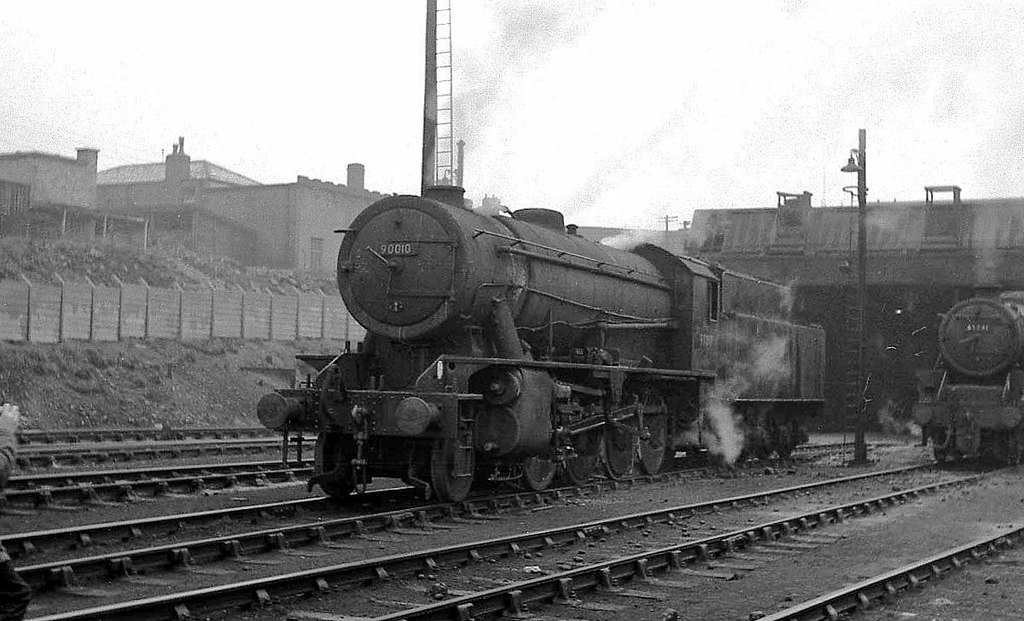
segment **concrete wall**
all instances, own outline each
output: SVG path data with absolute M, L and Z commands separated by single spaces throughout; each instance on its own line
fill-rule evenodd
M 189 340 L 214 338 L 244 338 L 262 340 L 330 339 L 356 342 L 365 339 L 365 331 L 354 322 L 338 296 L 328 296 L 318 293 L 275 294 L 237 291 L 183 291 L 126 284 L 119 288 L 73 284 L 64 286 L 38 285 L 16 280 L 0 280 L 0 341 L 26 341 L 51 343 L 66 340 L 110 341 L 133 338 L 163 338 Z

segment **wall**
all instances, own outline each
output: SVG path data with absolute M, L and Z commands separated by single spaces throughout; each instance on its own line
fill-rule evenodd
M 80 163 L 76 160 L 59 156 L 39 153 L 29 154 L 9 154 L 0 156 L 0 179 L 30 185 L 33 204 L 54 204 L 67 205 L 85 208 L 95 208 L 97 203 L 96 171 Z
M 295 184 L 210 189 L 204 195 L 205 208 L 214 216 L 243 225 L 254 233 L 256 241 L 254 248 L 256 252 L 249 255 L 253 263 L 276 267 L 292 267 L 292 256 L 291 249 L 294 245 L 294 236 Z
M 358 213 L 383 195 L 375 192 L 351 189 L 344 185 L 330 183 L 299 176 L 297 182 L 292 184 L 210 189 L 204 194 L 206 208 L 212 215 L 245 225 L 255 232 L 262 257 L 256 262 L 275 267 L 310 270 L 311 238 L 323 239 L 320 272 L 331 273 L 334 269 L 342 236 L 332 231 L 348 226 Z
M 357 214 L 381 197 L 379 193 L 349 189 L 345 186 L 300 177 L 296 186 L 297 218 L 295 229 L 296 243 L 292 257 L 292 265 L 297 269 L 330 273 L 334 271 L 343 235 L 333 231 L 348 227 Z M 311 252 L 311 241 L 313 237 L 323 239 L 322 260 L 318 271 L 310 264 Z
M 181 187 L 162 182 L 110 185 L 102 185 L 97 188 L 97 203 L 101 208 L 117 212 L 147 212 L 155 209 L 180 206 L 182 199 Z
M 131 285 L 115 288 L 74 284 L 63 286 L 35 284 L 17 280 L 0 280 L 0 340 L 50 343 L 71 340 L 110 341 L 131 338 L 163 338 L 185 340 L 216 338 L 241 338 L 261 340 L 331 339 L 348 341 L 354 350 L 365 337 L 365 330 L 352 320 L 340 297 L 306 293 L 285 295 L 253 292 L 213 290 L 186 291 Z

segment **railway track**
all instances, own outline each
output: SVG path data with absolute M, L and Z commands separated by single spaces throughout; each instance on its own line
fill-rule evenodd
M 677 506 L 566 527 L 365 560 L 149 598 L 42 617 L 46 619 L 180 619 L 192 615 L 208 615 L 246 605 L 263 604 L 346 585 L 378 582 L 389 577 L 436 571 L 440 567 L 525 555 L 535 552 L 649 527 L 653 524 L 671 524 L 695 515 L 748 506 L 760 506 L 772 499 L 881 476 L 920 470 L 922 466 L 865 474 L 688 505 Z M 251 560 L 256 553 L 270 551 L 299 553 L 302 546 L 333 547 L 347 536 L 368 534 L 372 528 L 400 532 L 411 527 L 445 529 L 447 518 L 480 518 L 482 509 L 491 510 L 510 502 L 510 508 L 530 508 L 535 494 L 507 496 L 504 500 L 479 499 L 480 507 L 442 506 L 337 520 L 327 523 L 322 520 L 283 529 L 262 530 L 210 539 L 19 568 L 19 572 L 43 593 L 82 588 L 84 582 L 145 574 L 148 580 L 158 568 L 203 571 L 202 565 L 211 560 Z M 757 528 L 754 538 L 795 528 L 809 527 L 807 519 L 823 520 L 825 515 L 846 516 L 838 509 L 834 512 Z M 736 545 L 734 535 L 701 540 L 694 549 L 705 557 L 717 554 L 719 543 L 726 548 Z M 940 487 L 964 482 L 964 478 L 897 494 L 885 497 L 900 500 Z M 465 618 L 457 607 L 475 600 L 446 608 L 442 618 Z M 889 501 L 873 499 L 849 507 L 876 507 Z M 507 603 L 523 596 L 507 590 L 497 598 Z M 629 560 L 627 566 L 655 568 L 639 558 Z M 681 559 L 685 549 L 678 548 L 672 558 Z
M 18 434 L 19 450 L 16 458 L 21 469 L 29 469 L 90 464 L 116 463 L 139 460 L 172 460 L 192 457 L 252 455 L 282 449 L 282 437 L 264 428 L 135 429 L 131 428 L 111 428 L 107 429 L 70 429 L 46 431 L 36 430 L 24 431 Z M 311 452 L 315 438 L 294 433 L 288 440 L 289 451 L 295 455 L 296 461 L 302 461 L 305 452 Z
M 143 460 L 170 460 L 194 457 L 217 456 L 233 456 L 259 454 L 274 451 L 280 452 L 282 443 L 281 438 L 230 438 L 226 439 L 187 439 L 176 441 L 165 440 L 141 442 L 124 440 L 115 442 L 78 442 L 62 444 L 32 444 L 21 447 L 15 459 L 22 469 L 30 469 L 87 464 L 119 463 Z M 313 440 L 303 437 L 300 442 L 293 439 L 289 442 L 289 450 L 298 462 L 310 456 Z
M 264 428 L 151 429 L 111 428 L 103 429 L 28 430 L 19 434 L 19 451 L 16 457 L 19 467 L 25 470 L 148 460 L 169 460 L 210 456 L 237 456 L 261 454 L 281 450 L 282 438 Z M 297 435 L 289 439 L 289 451 L 297 462 L 307 458 L 316 438 Z M 835 452 L 850 449 L 849 442 L 817 445 L 803 445 L 794 449 L 794 454 L 803 456 Z M 874 444 L 873 446 L 887 446 L 890 444 Z
M 743 563 L 759 550 L 784 553 L 816 548 L 831 541 L 818 535 L 827 527 L 857 516 L 869 515 L 893 505 L 952 486 L 968 483 L 973 479 L 958 479 L 914 488 L 755 525 L 658 549 L 646 551 L 529 580 L 513 582 L 479 592 L 461 595 L 432 604 L 374 617 L 375 621 L 406 621 L 452 619 L 462 620 L 520 616 L 540 605 L 554 604 L 563 606 L 585 608 L 580 599 L 582 595 L 597 592 L 658 600 L 657 589 L 673 589 L 678 585 L 671 580 L 673 574 L 731 579 L 736 576 L 735 567 L 752 570 L 756 565 Z M 627 590 L 623 585 L 630 583 L 647 591 Z M 704 571 L 691 568 L 698 564 L 708 566 Z M 530 549 L 546 549 L 546 545 Z
M 213 510 L 103 523 L 81 525 L 71 528 L 21 532 L 0 536 L 0 543 L 18 560 L 35 555 L 111 545 L 163 535 L 170 532 L 179 533 L 227 523 L 265 521 L 272 517 L 292 519 L 301 514 L 311 515 L 337 509 L 339 504 L 331 498 L 321 496 Z M 405 503 L 409 506 L 398 509 L 346 518 L 316 521 L 316 526 L 333 538 L 356 534 L 364 534 L 401 527 L 413 527 L 427 520 L 455 516 L 472 517 L 487 513 L 493 514 L 530 506 L 547 506 L 556 501 L 575 496 L 595 495 L 636 485 L 685 477 L 697 470 L 683 470 L 654 476 L 641 476 L 620 481 L 596 480 L 583 487 L 563 487 L 537 492 L 477 495 L 457 504 L 434 503 L 430 504 L 416 503 L 419 492 L 415 487 L 403 486 L 369 490 L 358 499 L 361 507 Z M 304 537 L 303 526 L 281 529 L 290 539 L 299 534 L 301 546 Z
M 265 486 L 274 483 L 298 483 L 300 476 L 304 477 L 312 472 L 312 467 L 307 464 L 284 464 L 279 460 L 133 469 L 127 470 L 90 471 L 49 474 L 24 475 L 11 477 L 4 492 L 5 506 L 54 507 L 82 504 L 130 501 L 142 496 L 159 496 L 178 493 L 194 494 L 209 489 L 225 489 L 243 485 Z
M 858 583 L 801 603 L 779 612 L 763 617 L 762 621 L 826 621 L 870 607 L 876 601 L 918 588 L 925 583 L 942 577 L 985 559 L 989 559 L 1024 541 L 1024 526 L 947 550 L 888 572 L 883 573 Z
M 262 438 L 279 438 L 281 435 L 262 427 L 250 428 L 191 428 L 185 429 L 155 428 L 91 428 L 44 430 L 23 430 L 18 433 L 19 450 L 23 450 L 27 447 L 42 444 L 65 444 L 81 442 L 135 442 L 199 440 L 243 439 Z

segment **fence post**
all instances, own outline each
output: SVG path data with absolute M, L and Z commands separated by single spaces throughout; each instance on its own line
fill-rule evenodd
M 19 273 L 20 278 L 28 285 L 28 289 L 26 297 L 26 315 L 25 338 L 26 342 L 31 342 L 31 328 L 32 318 L 31 314 L 32 310 L 32 283 L 23 273 Z
M 299 340 L 301 333 L 301 293 L 297 288 L 293 286 L 296 298 L 295 307 L 296 312 L 295 327 L 295 342 Z
M 326 296 L 321 287 L 317 289 L 321 296 L 320 319 L 320 340 L 325 340 L 326 322 Z
M 64 342 L 64 335 L 63 326 L 65 310 L 65 280 L 56 272 L 53 273 L 54 277 L 60 284 L 60 292 L 58 310 L 58 342 Z
M 270 293 L 268 308 L 269 309 L 268 324 L 268 336 L 270 341 L 274 341 L 274 326 L 273 322 L 274 314 L 274 301 L 276 297 L 272 291 Z
M 216 290 L 210 281 L 209 285 L 211 292 L 211 301 L 209 309 L 210 313 L 209 319 L 210 317 L 209 336 L 210 340 L 214 339 L 215 329 L 214 331 L 215 314 L 215 296 Z
M 117 283 L 119 292 L 118 307 L 118 316 L 116 334 L 118 343 L 122 340 L 123 303 L 124 283 L 115 275 L 113 275 L 113 279 Z
M 95 296 L 96 286 L 92 280 L 87 276 L 84 277 L 90 286 L 90 307 L 89 330 L 89 341 L 91 342 L 95 340 L 95 319 L 96 313 L 95 302 Z
M 141 277 L 138 278 L 146 290 L 146 302 L 144 312 L 144 339 L 150 339 L 150 323 L 149 319 L 151 302 L 150 297 L 150 287 L 145 279 Z
M 183 290 L 179 283 L 175 282 L 174 286 L 179 292 L 178 326 L 178 341 L 184 341 L 184 320 L 183 305 L 184 301 Z
M 246 304 L 245 306 L 246 291 L 240 286 L 236 284 L 235 286 L 238 288 L 241 293 L 240 308 L 240 339 L 246 339 L 245 330 L 245 316 Z

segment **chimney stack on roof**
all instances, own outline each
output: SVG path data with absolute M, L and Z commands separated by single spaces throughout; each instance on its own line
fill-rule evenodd
M 76 151 L 78 164 L 85 167 L 89 170 L 94 173 L 97 171 L 98 154 L 98 149 L 90 148 L 78 148 Z
M 349 188 L 357 190 L 365 190 L 365 166 L 360 163 L 350 163 L 347 167 L 347 180 L 346 184 Z
M 165 164 L 165 183 L 172 184 L 179 184 L 190 177 L 191 158 L 184 152 L 184 138 L 179 136 L 178 143 L 172 145 L 172 153 L 166 157 Z

